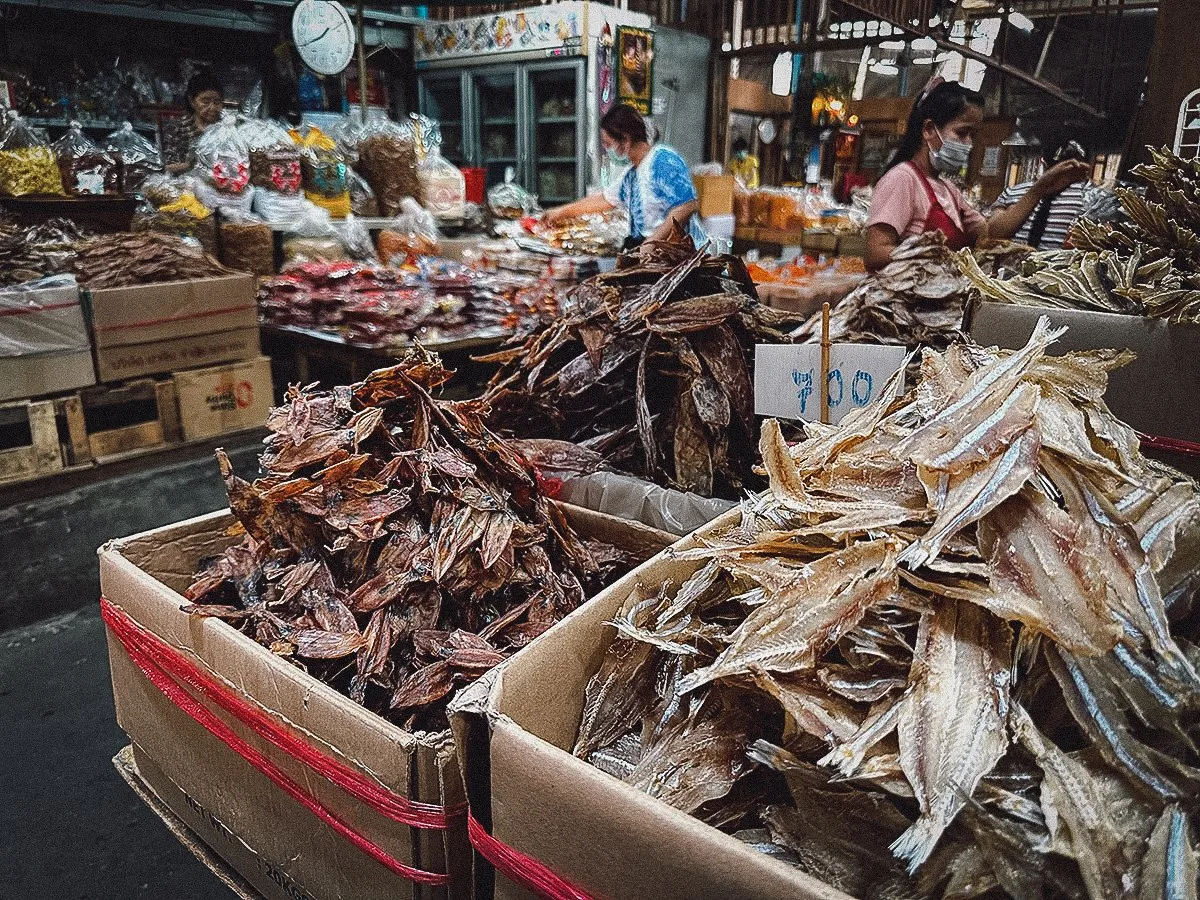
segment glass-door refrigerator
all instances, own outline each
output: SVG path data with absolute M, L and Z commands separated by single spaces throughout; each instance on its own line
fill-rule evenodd
M 506 169 L 513 168 L 517 181 L 522 182 L 527 163 L 525 142 L 520 127 L 521 121 L 518 100 L 519 70 L 513 66 L 468 71 L 467 77 L 470 87 L 468 94 L 470 114 L 475 137 L 472 152 L 472 163 L 486 170 L 486 185 L 490 187 L 504 182 Z
M 439 123 L 442 139 L 442 155 L 455 166 L 463 167 L 471 164 L 472 136 L 466 101 L 466 75 L 460 71 L 437 73 L 423 73 L 419 79 L 419 101 L 421 113 Z
M 524 95 L 520 108 L 523 116 L 524 154 L 523 180 L 527 188 L 538 195 L 543 207 L 559 205 L 582 196 L 586 186 L 586 165 L 585 64 L 583 59 L 526 64 L 522 68 Z

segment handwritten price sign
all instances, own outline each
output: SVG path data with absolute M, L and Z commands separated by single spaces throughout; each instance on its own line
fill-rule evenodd
M 820 422 L 820 391 L 821 349 L 819 344 L 800 345 L 757 345 L 755 359 L 755 411 L 757 415 Z M 835 425 L 852 410 L 867 406 L 880 395 L 888 381 L 903 366 L 906 354 L 903 347 L 847 343 L 831 345 L 829 370 L 827 374 L 829 421 Z

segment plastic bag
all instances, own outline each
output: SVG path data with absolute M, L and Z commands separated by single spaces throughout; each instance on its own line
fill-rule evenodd
M 133 231 L 152 231 L 157 233 L 170 234 L 195 240 L 207 253 L 216 255 L 217 249 L 217 234 L 216 219 L 211 210 L 201 204 L 193 193 L 185 191 L 174 201 L 164 204 L 157 209 L 138 209 L 131 226 Z
M 318 128 L 309 125 L 289 132 L 299 148 L 303 188 L 311 200 L 315 196 L 329 199 L 338 198 L 347 194 L 347 165 L 334 140 Z
M 79 290 L 75 277 L 69 274 L 52 276 L 0 289 L 0 316 L 37 312 L 38 316 L 21 316 L 21 329 L 0 329 L 0 358 L 5 358 L 65 351 L 88 351 L 90 347 L 88 332 L 79 302 Z
M 272 223 L 284 223 L 308 217 L 318 210 L 312 202 L 302 195 L 281 194 L 270 190 L 255 188 L 252 211 L 266 221 Z
M 194 171 L 197 177 L 203 179 L 213 190 L 230 195 L 239 195 L 249 187 L 249 150 L 239 130 L 234 116 L 228 113 L 202 133 L 196 143 L 196 162 Z
M 377 242 L 379 258 L 386 264 L 401 265 L 418 256 L 437 256 L 440 252 L 440 235 L 433 215 L 411 198 L 404 198 L 401 214 L 393 219 L 379 234 Z
M 50 146 L 56 156 L 64 190 L 71 196 L 113 194 L 118 193 L 120 186 L 119 164 L 113 156 L 101 150 L 99 146 L 85 135 L 79 122 L 73 121 L 64 135 Z
M 51 194 L 60 195 L 64 193 L 62 181 L 55 155 L 43 130 L 28 125 L 23 118 L 12 117 L 0 140 L 0 193 L 12 196 L 21 196 L 33 194 Z
M 411 197 L 422 203 L 424 198 L 417 170 L 417 148 L 412 129 L 388 120 L 369 120 L 362 128 L 358 145 L 359 170 L 369 183 L 376 196 L 381 214 L 387 216 L 398 215 L 404 197 Z
M 465 214 L 466 184 L 464 174 L 441 156 L 440 147 L 434 146 L 418 165 L 418 175 L 426 208 L 439 220 L 445 222 L 461 222 Z
M 104 143 L 104 148 L 117 159 L 120 169 L 120 191 L 125 192 L 135 192 L 142 188 L 148 177 L 155 173 L 161 172 L 163 167 L 161 155 L 154 143 L 135 131 L 130 122 L 124 122 L 121 127 L 107 136 Z
M 270 226 L 252 218 L 237 217 L 221 222 L 219 228 L 221 248 L 220 261 L 229 268 L 257 276 L 271 275 L 275 272 L 274 249 L 274 235 Z
M 263 120 L 250 120 L 239 126 L 239 134 L 248 147 L 250 184 L 258 188 L 263 188 L 281 194 L 298 194 L 301 189 L 302 178 L 300 149 L 288 131 L 276 123 Z
M 362 217 L 376 217 L 380 215 L 377 199 L 367 180 L 358 173 L 351 167 L 347 172 L 348 189 L 350 197 L 351 211 L 354 215 Z
M 185 190 L 183 184 L 188 183 L 187 191 L 194 193 L 193 180 L 189 179 L 185 180 L 165 173 L 154 173 L 146 176 L 141 185 L 140 193 L 157 208 L 169 203 L 178 201 Z
M 494 217 L 505 219 L 520 219 L 532 213 L 537 203 L 532 195 L 513 180 L 515 176 L 514 170 L 510 168 L 506 170 L 504 183 L 492 187 L 488 192 L 488 205 Z
M 377 261 L 376 246 L 365 223 L 359 218 L 349 214 L 338 228 L 339 233 L 347 251 L 352 258 L 359 261 Z
M 556 499 L 679 535 L 688 535 L 738 504 L 733 501 L 702 497 L 696 494 L 665 488 L 632 476 L 611 472 L 596 472 L 582 477 L 565 480 L 556 495 Z
M 237 193 L 229 193 L 216 188 L 206 180 L 197 180 L 195 187 L 195 195 L 202 204 L 210 209 L 215 210 L 219 209 L 230 215 L 248 215 L 252 213 L 255 189 L 247 186 Z
M 295 237 L 284 240 L 283 251 L 285 266 L 307 262 L 320 261 L 340 261 L 350 259 L 344 245 L 340 239 L 324 237 Z
M 724 174 L 724 170 L 720 163 L 714 162 L 710 162 L 694 166 L 691 171 L 691 175 L 695 178 L 697 177 L 720 176 Z

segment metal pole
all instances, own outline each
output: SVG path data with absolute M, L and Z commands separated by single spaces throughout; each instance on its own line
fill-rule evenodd
M 364 0 L 359 0 L 357 8 L 357 55 L 360 98 L 361 121 L 365 124 L 367 120 L 368 109 L 367 86 L 367 74 L 365 40 L 365 4 Z

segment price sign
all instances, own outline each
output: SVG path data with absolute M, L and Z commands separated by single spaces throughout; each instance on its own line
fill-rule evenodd
M 799 345 L 757 345 L 755 356 L 755 411 L 758 415 L 820 422 L 820 396 L 821 348 L 819 344 Z M 837 424 L 852 410 L 867 406 L 880 396 L 890 378 L 903 367 L 906 355 L 905 347 L 862 344 L 836 343 L 831 345 L 829 370 L 827 375 L 829 423 Z

